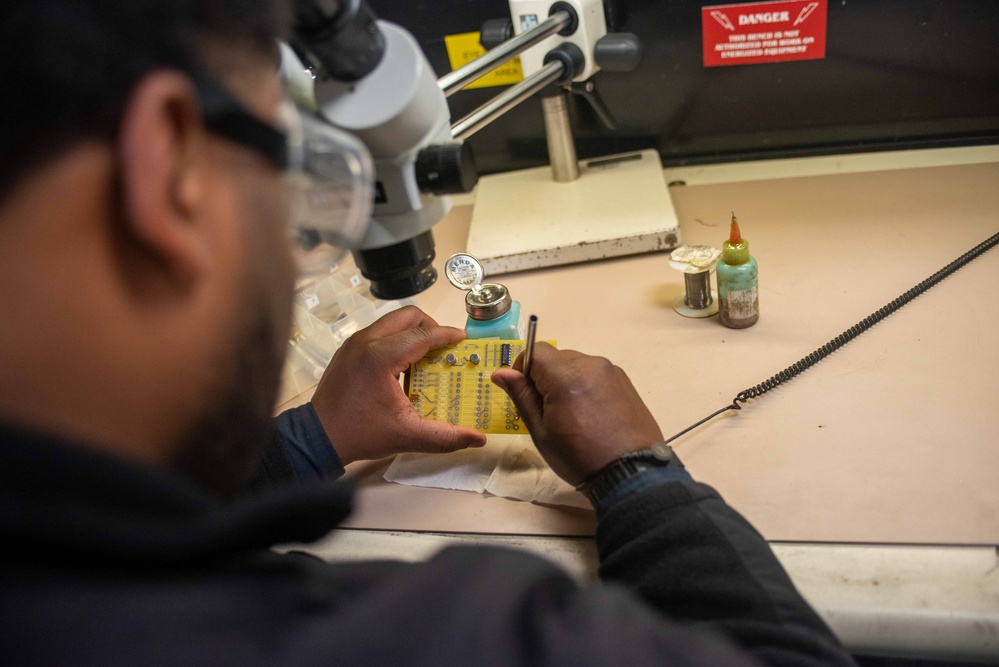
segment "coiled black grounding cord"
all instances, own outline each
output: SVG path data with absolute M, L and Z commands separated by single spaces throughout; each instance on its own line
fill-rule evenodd
M 738 393 L 730 405 L 725 406 L 667 439 L 664 443 L 669 443 L 725 412 L 732 410 L 742 410 L 742 404 L 747 404 L 750 399 L 758 398 L 798 375 L 860 335 L 989 250 L 999 244 L 999 232 L 973 248 L 887 304 L 849 328 L 825 344 L 775 375 L 764 381 Z

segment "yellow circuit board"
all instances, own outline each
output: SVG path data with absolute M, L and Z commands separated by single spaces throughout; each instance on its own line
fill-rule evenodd
M 506 393 L 490 381 L 493 370 L 510 366 L 527 344 L 521 340 L 464 340 L 452 345 L 432 351 L 411 366 L 407 389 L 411 404 L 418 413 L 429 418 L 470 427 L 486 433 L 527 433 L 527 429 Z

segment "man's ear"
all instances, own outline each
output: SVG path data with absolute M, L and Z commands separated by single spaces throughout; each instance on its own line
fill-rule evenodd
M 206 189 L 206 171 L 201 167 L 205 145 L 205 130 L 196 91 L 188 79 L 179 73 L 163 70 L 145 75 L 134 88 L 123 113 L 118 146 L 121 169 L 121 192 L 124 224 L 136 242 L 166 270 L 172 278 L 186 283 L 198 277 L 209 263 L 209 239 L 203 225 L 198 224 Z

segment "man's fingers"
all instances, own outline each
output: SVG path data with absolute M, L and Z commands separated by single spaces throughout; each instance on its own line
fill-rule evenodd
M 541 424 L 543 413 L 542 407 L 544 399 L 531 382 L 519 370 L 499 369 L 492 374 L 491 380 L 509 395 L 526 425 L 532 430 Z
M 534 358 L 532 364 L 536 363 L 540 359 L 546 359 L 550 361 L 559 355 L 559 351 L 547 342 L 538 341 L 535 345 L 533 352 Z M 512 368 L 518 371 L 522 371 L 525 353 L 521 352 L 514 361 Z
M 559 350 L 546 342 L 538 341 L 534 348 L 530 379 L 538 390 L 543 394 L 564 383 L 564 376 L 575 361 L 584 355 L 573 350 Z M 522 373 L 524 356 L 522 352 L 513 363 L 512 368 Z
M 438 323 L 431 317 L 415 306 L 410 305 L 388 313 L 363 330 L 370 338 L 383 338 L 409 329 L 427 327 L 437 327 Z
M 445 327 L 435 326 L 428 328 L 415 328 L 395 334 L 379 341 L 379 347 L 385 350 L 391 370 L 395 374 L 401 373 L 412 364 L 424 356 L 430 351 L 465 339 L 465 330 L 452 327 Z
M 412 418 L 407 426 L 411 440 L 407 449 L 411 451 L 417 451 L 433 453 L 446 453 L 472 447 L 480 447 L 485 445 L 486 439 L 484 434 L 468 427 L 451 425 L 450 423 L 424 418 L 412 412 Z
M 511 367 L 513 369 L 519 372 L 523 373 L 523 366 L 525 354 L 524 352 L 521 352 L 515 359 Z

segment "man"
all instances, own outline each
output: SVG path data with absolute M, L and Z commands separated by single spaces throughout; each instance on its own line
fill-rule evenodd
M 421 419 L 410 408 L 395 379 L 411 360 L 464 335 L 411 307 L 389 315 L 349 340 L 329 367 L 311 406 L 280 416 L 276 437 L 268 425 L 289 321 L 293 270 L 283 222 L 280 169 L 266 154 L 209 123 L 202 109 L 205 80 L 219 82 L 256 120 L 274 124 L 280 95 L 272 53 L 281 14 L 265 0 L 7 0 L 0 9 L 0 77 L 6 97 L 0 170 L 0 529 L 4 545 L 0 575 L 0 660 L 6 664 L 537 664 L 851 664 L 831 633 L 797 593 L 762 538 L 709 488 L 694 482 L 667 450 L 618 459 L 662 441 L 662 433 L 625 374 L 605 360 L 539 345 L 530 379 L 516 366 L 493 377 L 516 403 L 542 453 L 560 476 L 585 488 L 597 504 L 602 586 L 579 588 L 557 568 L 521 552 L 487 548 L 448 549 L 424 564 L 370 563 L 332 566 L 301 554 L 277 555 L 271 545 L 319 538 L 350 512 L 350 486 L 316 480 L 339 476 L 343 463 L 406 451 L 448 451 L 484 443 L 481 433 Z

